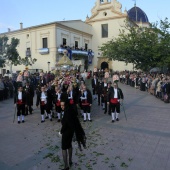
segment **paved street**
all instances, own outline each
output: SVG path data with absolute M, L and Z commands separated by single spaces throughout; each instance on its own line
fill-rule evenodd
M 129 86 L 120 84 L 120 86 L 124 93 L 125 98 L 124 102 L 127 118 L 127 122 L 126 120 L 123 111 L 121 111 L 119 122 L 111 123 L 111 116 L 103 114 L 102 107 L 97 105 L 97 101 L 93 102 L 92 113 L 93 122 L 81 122 L 84 128 L 87 136 L 87 149 L 83 150 L 82 152 L 78 150 L 77 143 L 73 143 L 73 165 L 72 170 L 143 170 L 170 170 L 170 104 L 166 104 L 146 92 L 142 92 Z M 61 138 L 57 135 L 62 125 L 55 119 L 51 122 L 47 119 L 45 123 L 41 123 L 40 111 L 34 107 L 33 115 L 28 115 L 25 119 L 25 123 L 18 124 L 16 119 L 14 123 L 13 122 L 14 109 L 13 100 L 12 99 L 0 102 L 0 170 L 58 170 L 63 168 L 63 164 L 60 145 Z

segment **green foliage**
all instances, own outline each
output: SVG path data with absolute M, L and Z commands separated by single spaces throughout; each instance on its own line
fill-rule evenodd
M 29 61 L 28 57 L 22 58 L 20 57 L 18 52 L 17 50 L 17 46 L 18 46 L 20 42 L 19 39 L 15 38 L 12 38 L 10 44 L 9 41 L 8 43 L 9 39 L 6 35 L 2 37 L 0 37 L 0 67 L 5 67 L 5 65 L 9 63 L 16 66 L 19 65 L 23 64 L 25 65 L 29 65 L 33 64 L 38 60 L 30 58 L 30 59 Z
M 18 65 L 20 60 L 21 60 L 21 57 L 20 57 L 18 52 L 17 49 L 16 49 L 19 43 L 19 39 L 15 38 L 12 38 L 11 41 L 10 45 L 9 42 L 8 44 L 9 38 L 6 36 L 2 36 L 4 37 L 0 37 L 0 66 L 3 67 L 8 63 L 15 64 L 13 65 Z
M 109 41 L 102 45 L 99 49 L 105 57 L 109 58 L 109 60 L 114 60 L 123 61 L 126 63 L 133 63 L 136 69 L 140 69 L 146 71 L 153 67 L 161 67 L 166 66 L 164 65 L 170 66 L 170 33 L 169 35 L 170 24 L 167 18 L 163 21 L 162 19 L 161 21 L 154 24 L 151 24 L 149 28 L 144 28 L 135 26 L 131 24 L 131 26 L 128 21 L 127 21 L 123 30 L 121 30 L 119 35 L 118 38 L 115 38 L 110 41 Z

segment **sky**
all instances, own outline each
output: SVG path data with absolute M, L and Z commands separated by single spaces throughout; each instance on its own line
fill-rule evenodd
M 0 0 L 0 33 L 7 32 L 10 27 L 11 31 L 16 30 L 20 28 L 20 23 L 22 22 L 24 28 L 42 24 L 58 21 L 69 20 L 80 20 L 85 21 L 87 14 L 90 18 L 91 14 L 91 9 L 94 7 L 96 0 Z M 170 5 L 170 0 L 136 0 L 136 5 L 142 9 L 147 15 L 150 22 L 153 23 L 161 19 L 163 20 L 167 17 L 170 23 L 170 13 L 168 9 Z M 118 0 L 122 5 L 122 11 L 126 9 L 128 10 L 134 6 L 135 0 Z

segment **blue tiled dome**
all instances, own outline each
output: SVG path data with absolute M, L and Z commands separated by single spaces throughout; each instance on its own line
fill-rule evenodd
M 127 12 L 130 19 L 135 22 L 141 22 L 139 21 L 145 22 L 149 22 L 148 18 L 145 12 L 138 7 L 134 6 L 136 7 L 134 7 L 129 10 L 127 11 L 129 12 Z

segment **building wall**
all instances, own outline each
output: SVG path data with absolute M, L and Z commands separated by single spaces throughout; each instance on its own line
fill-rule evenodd
M 92 28 L 93 40 L 92 38 L 93 49 L 95 53 L 95 56 L 93 62 L 93 66 L 98 67 L 100 70 L 101 63 L 106 60 L 109 64 L 109 69 L 113 69 L 114 71 L 129 70 L 133 70 L 133 65 L 131 64 L 126 65 L 124 62 L 112 61 L 108 62 L 107 58 L 104 59 L 103 57 L 108 57 L 106 56 L 102 56 L 102 54 L 100 50 L 99 49 L 102 45 L 103 44 L 115 38 L 117 38 L 120 33 L 120 29 L 125 29 L 124 25 L 127 17 L 127 11 L 122 12 L 121 9 L 121 4 L 117 1 L 112 0 L 108 2 L 107 0 L 106 0 L 102 2 L 104 3 L 100 3 L 100 1 L 96 1 L 96 3 L 93 9 L 92 10 L 92 15 L 91 17 L 86 19 L 87 24 L 91 24 Z M 108 37 L 106 38 L 102 38 L 102 24 L 108 24 Z
M 93 50 L 95 56 L 94 56 L 92 65 L 89 65 L 89 69 L 93 69 L 93 67 L 99 67 L 100 70 L 101 61 L 100 57 L 104 58 L 98 48 L 103 44 L 118 36 L 120 32 L 120 29 L 124 29 L 125 21 L 127 17 L 127 11 L 121 12 L 121 5 L 118 1 L 112 0 L 104 0 L 101 4 L 101 0 L 96 0 L 95 6 L 92 9 L 92 16 L 86 19 L 86 23 L 80 20 L 64 21 L 57 22 L 35 26 L 28 28 L 16 31 L 5 33 L 10 38 L 14 37 L 20 39 L 20 43 L 18 47 L 18 51 L 21 57 L 25 57 L 26 53 L 26 47 L 31 49 L 32 58 L 36 58 L 37 62 L 28 68 L 32 69 L 43 69 L 44 71 L 48 71 L 48 62 L 50 62 L 50 68 L 55 67 L 56 62 L 60 59 L 61 55 L 57 51 L 57 47 L 58 49 L 62 43 L 63 45 L 63 38 L 66 38 L 67 42 L 66 46 L 75 46 L 75 41 L 78 41 L 79 48 L 84 47 L 86 42 L 88 44 L 88 48 Z M 110 61 L 109 68 L 115 70 L 123 70 L 127 69 L 129 70 L 133 70 L 133 65 L 131 64 L 126 65 L 124 62 Z M 40 55 L 39 50 L 42 47 L 42 38 L 48 37 L 48 42 L 49 54 Z M 101 24 L 108 24 L 108 38 L 102 38 L 102 31 Z M 26 66 L 22 65 L 23 66 L 13 66 L 13 71 L 24 70 Z M 74 63 L 77 65 L 80 62 L 82 66 L 85 59 L 82 58 Z M 9 70 L 8 66 L 6 69 Z M 142 25 L 145 26 L 145 24 Z
M 42 69 L 46 71 L 48 70 L 48 66 L 47 62 L 50 62 L 51 67 L 52 66 L 55 64 L 56 48 L 55 41 L 54 37 L 56 36 L 55 33 L 55 25 L 53 24 L 54 25 L 49 25 L 41 27 L 36 28 L 24 29 L 16 31 L 6 33 L 10 40 L 13 37 L 17 38 L 21 41 L 20 42 L 17 48 L 17 49 L 21 58 L 25 58 L 26 56 L 26 49 L 29 48 L 30 48 L 31 52 L 31 56 L 32 58 L 36 58 L 38 60 L 32 66 L 28 66 L 30 70 L 31 69 Z M 47 36 L 48 42 L 49 54 L 42 55 L 39 53 L 39 49 L 42 48 L 42 38 L 46 38 Z M 12 66 L 12 70 L 13 72 L 18 71 L 22 71 L 25 69 L 25 65 L 19 65 L 15 66 Z M 11 69 L 7 66 L 6 69 L 9 70 Z
M 57 49 L 63 42 L 62 43 L 62 38 L 66 38 L 67 40 L 67 45 L 72 46 L 74 46 L 76 40 L 77 42 L 78 40 L 79 48 L 83 47 L 84 49 L 85 47 L 85 43 L 87 43 L 89 49 L 92 49 L 92 36 L 89 32 L 88 34 L 86 29 L 86 32 L 82 32 L 81 30 L 75 30 L 74 28 L 63 25 L 57 23 L 53 23 L 53 24 L 42 25 L 35 27 L 9 32 L 5 34 L 9 37 L 9 41 L 12 37 L 19 38 L 20 42 L 17 48 L 19 55 L 23 58 L 27 57 L 26 56 L 26 49 L 30 47 L 31 53 L 31 57 L 37 59 L 37 60 L 32 66 L 28 66 L 30 70 L 31 69 L 42 69 L 45 71 L 51 70 L 51 68 L 54 68 L 58 57 L 59 60 L 59 54 L 57 53 Z M 48 39 L 48 43 L 49 53 L 47 54 L 40 54 L 38 50 L 42 48 L 42 38 L 46 38 Z M 16 66 L 12 66 L 12 71 L 14 72 L 18 71 L 22 71 L 25 69 L 25 65 L 20 65 Z M 81 21 L 79 22 L 75 22 L 78 24 L 77 28 L 79 28 L 82 23 L 85 24 Z M 82 65 L 84 64 L 83 59 L 80 59 L 80 62 L 76 61 L 76 63 L 81 63 Z M 7 66 L 2 69 L 10 70 L 10 68 L 11 67 Z M 88 29 L 90 28 L 88 24 L 87 25 L 86 23 Z M 50 62 L 50 64 L 47 63 Z

